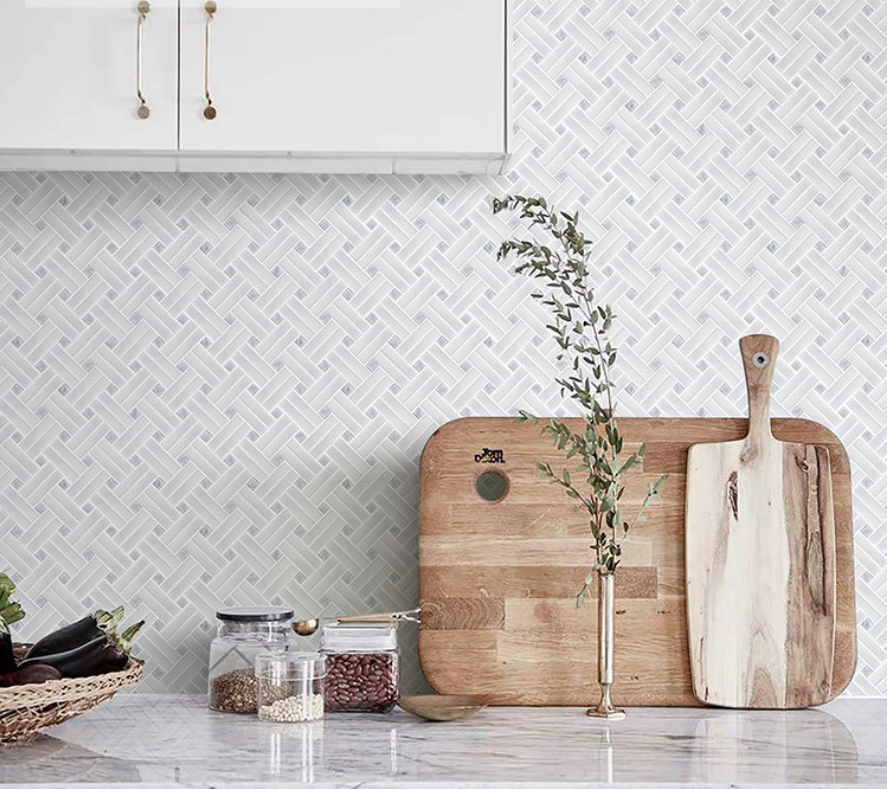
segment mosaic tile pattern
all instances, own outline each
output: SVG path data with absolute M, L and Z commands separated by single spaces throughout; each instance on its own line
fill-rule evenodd
M 833 2 L 516 0 L 516 160 L 512 173 L 502 178 L 0 174 L 0 564 L 14 569 L 31 616 L 22 638 L 96 606 L 124 600 L 150 624 L 141 649 L 150 662 L 147 691 L 202 691 L 212 612 L 221 603 L 288 602 L 302 614 L 409 607 L 417 600 L 417 466 L 422 445 L 435 427 L 455 417 L 559 409 L 550 349 L 527 283 L 511 278 L 493 256 L 509 220 L 489 215 L 489 198 L 511 191 L 542 193 L 568 210 L 579 208 L 596 247 L 599 288 L 620 315 L 622 410 L 627 415 L 738 415 L 746 409 L 735 340 L 748 331 L 768 330 L 784 340 L 773 410 L 823 421 L 845 441 L 853 463 L 861 659 L 852 694 L 887 694 L 887 376 L 887 3 Z M 408 691 L 421 686 L 413 633 L 405 637 Z

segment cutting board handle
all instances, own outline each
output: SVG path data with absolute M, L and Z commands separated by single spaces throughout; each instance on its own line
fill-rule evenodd
M 772 438 L 770 423 L 770 403 L 772 379 L 779 348 L 779 341 L 774 337 L 767 335 L 749 335 L 740 340 L 740 348 L 742 355 L 747 389 L 749 412 L 749 438 L 752 442 Z

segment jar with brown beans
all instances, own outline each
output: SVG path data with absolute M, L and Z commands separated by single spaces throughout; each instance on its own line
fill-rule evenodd
M 395 624 L 333 623 L 325 624 L 321 634 L 320 652 L 327 657 L 327 673 L 325 695 L 326 711 L 387 712 L 394 708 L 399 698 L 399 653 Z

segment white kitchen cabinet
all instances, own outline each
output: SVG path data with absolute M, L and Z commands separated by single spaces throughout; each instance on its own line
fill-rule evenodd
M 142 28 L 142 81 L 151 116 L 137 117 L 136 78 L 137 0 L 0 0 L 0 73 L 17 77 L 0 80 L 0 168 L 214 171 L 480 173 L 502 172 L 510 150 L 510 0 L 215 0 L 152 0 Z
M 177 148 L 178 60 L 178 0 L 152 0 L 142 27 L 142 90 L 151 114 L 144 119 L 138 117 L 137 77 L 136 72 L 139 15 L 136 1 L 105 3 L 52 0 L 0 0 L 0 151 L 10 151 L 39 162 L 38 152 L 50 154 L 74 150 L 104 152 L 120 151 L 175 152 Z
M 211 121 L 204 118 L 205 35 L 208 16 L 200 0 L 183 0 L 180 121 L 182 152 L 279 152 L 296 155 L 384 157 L 410 159 L 426 156 L 440 159 L 478 156 L 501 157 L 505 149 L 506 63 L 506 11 L 503 0 L 392 0 L 293 2 L 289 8 L 254 8 L 252 4 L 219 2 L 210 29 L 210 95 L 217 115 Z

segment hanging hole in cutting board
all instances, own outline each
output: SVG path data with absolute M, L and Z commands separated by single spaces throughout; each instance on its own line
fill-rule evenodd
M 495 503 L 504 499 L 508 493 L 509 489 L 509 482 L 507 477 L 503 474 L 499 472 L 490 471 L 480 474 L 475 481 L 475 488 L 477 493 L 483 500 L 491 503 Z

